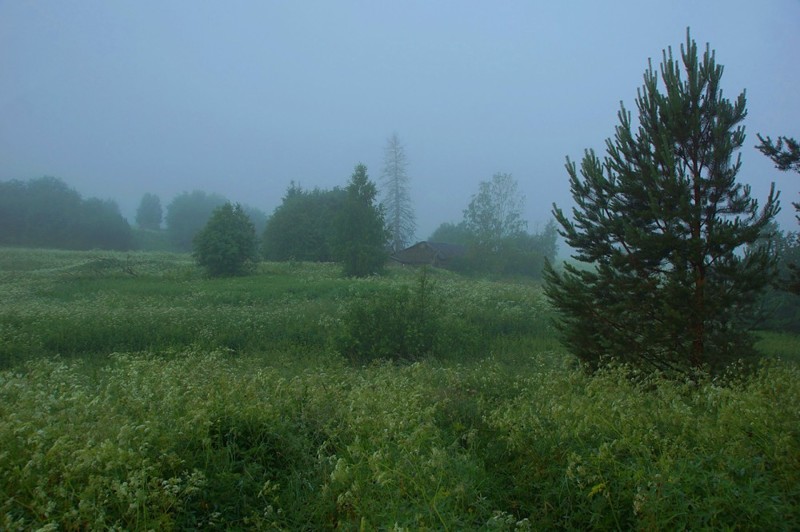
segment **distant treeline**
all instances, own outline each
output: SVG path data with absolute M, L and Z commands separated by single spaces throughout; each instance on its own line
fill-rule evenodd
M 176 195 L 162 212 L 161 201 L 155 194 L 145 193 L 136 214 L 136 225 L 132 227 L 121 214 L 118 205 L 110 200 L 86 199 L 60 179 L 51 176 L 31 180 L 0 182 L 0 245 L 78 249 L 191 251 L 193 239 L 204 227 L 216 209 L 229 201 L 224 196 L 197 190 Z M 270 217 L 257 208 L 242 206 L 255 227 L 262 258 L 272 261 L 307 261 L 328 262 L 337 260 L 334 252 L 336 235 L 333 220 L 345 207 L 348 193 L 342 188 L 307 190 L 292 182 L 282 200 Z M 467 251 L 464 256 L 452 262 L 451 268 L 465 273 L 539 276 L 545 259 L 554 259 L 558 234 L 550 223 L 540 232 L 528 233 L 521 224 L 515 230 L 488 236 L 465 220 L 458 224 L 444 223 L 428 240 L 463 245 Z
M 166 216 L 162 216 L 160 199 L 152 194 L 145 194 L 137 213 L 137 225 L 132 227 L 123 215 L 115 201 L 85 198 L 59 178 L 43 177 L 26 181 L 16 180 L 0 182 L 0 245 L 82 250 L 90 249 L 123 250 L 141 249 L 186 252 L 191 251 L 193 238 L 206 224 L 215 208 L 227 203 L 226 197 L 201 191 L 185 192 L 177 195 L 166 208 Z M 268 216 L 256 208 L 245 207 L 246 212 L 259 231 L 263 231 Z M 166 228 L 161 230 L 162 220 L 166 221 Z
M 521 222 L 508 231 L 481 231 L 480 224 L 471 224 L 468 207 L 465 220 L 457 224 L 443 223 L 428 239 L 432 241 L 460 245 L 465 249 L 464 255 L 449 262 L 449 268 L 463 273 L 476 274 L 513 275 L 540 277 L 545 260 L 554 260 L 557 249 L 557 233 L 554 223 L 549 223 L 539 232 L 529 233 Z M 266 223 L 261 243 L 263 258 L 273 261 L 316 261 L 323 262 L 335 260 L 334 247 L 335 229 L 331 221 L 344 207 L 347 196 L 345 191 L 337 187 L 330 190 L 318 189 L 306 190 L 292 182 L 281 204 Z
M 128 250 L 133 246 L 132 230 L 126 219 L 121 215 L 118 205 L 113 201 L 94 198 L 83 199 L 79 193 L 57 178 L 43 177 L 25 182 L 17 180 L 0 183 L 0 245 L 43 247 L 80 250 L 93 249 Z

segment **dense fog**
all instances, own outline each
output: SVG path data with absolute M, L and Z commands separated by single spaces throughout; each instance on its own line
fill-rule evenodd
M 480 183 L 501 172 L 518 180 L 524 218 L 532 231 L 546 226 L 552 202 L 570 205 L 565 156 L 578 161 L 587 147 L 603 151 L 604 141 L 614 133 L 620 101 L 632 110 L 649 58 L 657 68 L 665 48 L 685 43 L 687 26 L 699 44 L 710 43 L 725 71 L 722 88 L 728 98 L 747 90 L 747 139 L 740 179 L 752 185 L 755 198 L 765 198 L 770 181 L 775 181 L 787 208 L 800 189 L 797 175 L 775 172 L 770 161 L 754 149 L 756 134 L 797 136 L 800 119 L 794 51 L 800 49 L 800 2 L 784 0 L 762 5 L 741 1 L 702 4 L 687 2 L 502 2 L 237 2 L 233 3 L 159 2 L 2 2 L 0 17 L 0 182 L 56 176 L 84 196 L 115 201 L 132 225 L 143 194 L 156 194 L 164 207 L 183 192 L 205 191 L 271 214 L 294 181 L 305 190 L 343 188 L 357 162 L 366 164 L 371 179 L 380 179 L 387 140 L 395 133 L 405 149 L 410 197 L 416 216 L 416 240 L 426 239 L 441 223 L 458 223 Z M 794 209 L 785 208 L 777 220 L 794 230 Z

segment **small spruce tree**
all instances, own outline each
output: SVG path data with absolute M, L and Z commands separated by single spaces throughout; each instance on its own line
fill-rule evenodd
M 198 264 L 205 269 L 211 277 L 239 275 L 245 273 L 257 262 L 257 248 L 255 228 L 240 204 L 233 205 L 227 203 L 215 209 L 206 225 L 193 239 L 193 256 Z
M 717 368 L 754 352 L 750 333 L 758 293 L 767 285 L 774 266 L 774 257 L 768 248 L 752 246 L 779 208 L 773 186 L 762 209 L 750 195 L 750 188 L 735 181 L 742 162 L 736 152 L 744 143 L 745 93 L 732 102 L 722 97 L 720 81 L 723 70 L 708 47 L 700 58 L 687 30 L 686 46 L 681 48 L 681 61 L 673 59 L 671 48 L 664 52 L 659 76 L 650 65 L 636 100 L 640 122 L 635 128 L 630 113 L 621 107 L 615 138 L 607 140 L 605 159 L 587 150 L 579 169 L 568 159 L 566 164 L 574 200 L 573 221 L 556 205 L 553 211 L 562 234 L 584 267 L 565 264 L 561 272 L 547 264 L 545 292 L 561 316 L 557 322 L 565 341 L 578 357 L 594 366 L 607 356 L 647 368 L 682 373 L 693 367 Z
M 361 277 L 381 273 L 387 257 L 386 245 L 389 236 L 385 226 L 384 210 L 380 204 L 376 204 L 377 189 L 374 183 L 368 178 L 366 165 L 358 164 L 346 189 L 347 196 L 341 211 L 335 220 L 336 234 L 336 254 L 343 265 L 344 275 L 354 277 Z

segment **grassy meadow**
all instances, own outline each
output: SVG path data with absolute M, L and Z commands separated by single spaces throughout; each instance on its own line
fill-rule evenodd
M 701 375 L 677 382 L 615 366 L 588 376 L 558 344 L 540 285 L 530 281 L 468 279 L 448 272 L 392 268 L 383 277 L 360 280 L 343 279 L 336 264 L 262 263 L 254 275 L 229 279 L 206 279 L 185 254 L 76 252 L 0 248 L 0 530 L 169 529 L 399 530 L 678 529 L 798 530 L 800 520 L 800 339 L 789 334 L 764 333 L 759 344 L 765 358 L 752 374 L 733 369 L 719 378 Z M 390 354 L 388 361 L 370 356 L 377 352 Z

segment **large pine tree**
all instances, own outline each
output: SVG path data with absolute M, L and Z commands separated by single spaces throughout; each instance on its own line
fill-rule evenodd
M 633 125 L 630 113 L 622 106 L 614 139 L 607 139 L 604 159 L 587 150 L 578 172 L 575 162 L 566 161 L 574 202 L 572 221 L 554 204 L 554 214 L 561 227 L 560 233 L 577 253 L 573 257 L 586 266 L 565 265 L 560 273 L 548 264 L 545 274 L 547 295 L 561 315 L 558 322 L 565 342 L 579 358 L 595 366 L 608 356 L 650 369 L 684 372 L 693 367 L 721 368 L 729 361 L 752 354 L 753 304 L 759 291 L 767 284 L 775 261 L 768 248 L 751 246 L 780 208 L 772 188 L 762 210 L 751 196 L 749 187 L 735 182 L 742 163 L 737 152 L 744 142 L 745 96 L 743 92 L 733 101 L 723 98 L 720 83 L 723 69 L 707 46 L 701 58 L 689 33 L 679 61 L 673 58 L 672 49 L 665 50 L 659 74 L 649 66 L 637 98 L 638 126 Z

